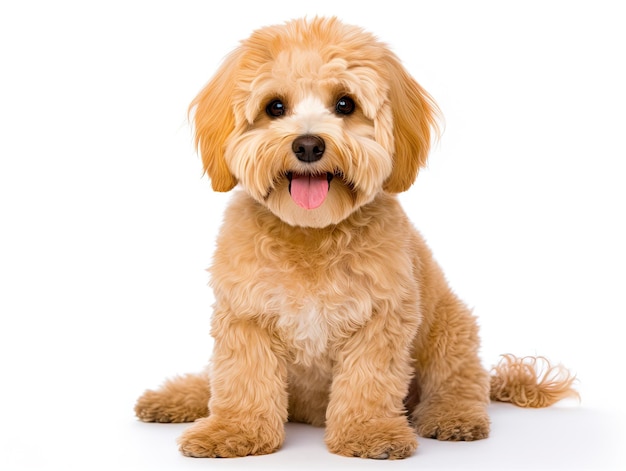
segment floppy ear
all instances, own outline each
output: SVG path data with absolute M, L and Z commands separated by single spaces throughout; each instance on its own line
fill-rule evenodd
M 386 191 L 395 193 L 406 191 L 414 182 L 420 167 L 425 165 L 429 153 L 431 138 L 431 131 L 438 135 L 438 123 L 439 109 L 432 98 L 408 73 L 395 55 L 389 53 L 387 57 L 390 73 L 390 100 L 392 109 L 395 147 L 392 173 L 385 182 L 384 187 Z
M 192 102 L 189 108 L 190 115 L 195 107 L 194 119 L 195 127 L 195 143 L 201 155 L 205 172 L 207 173 L 211 181 L 212 187 L 215 191 L 225 192 L 230 190 L 238 183 L 228 168 L 224 156 L 224 151 L 227 138 L 233 132 L 235 125 L 234 114 L 232 106 L 232 99 L 234 88 L 234 76 L 237 69 L 238 56 L 233 52 L 225 61 L 210 81 Z

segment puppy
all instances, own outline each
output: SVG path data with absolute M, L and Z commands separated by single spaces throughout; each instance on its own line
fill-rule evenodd
M 490 398 L 532 407 L 547 405 L 576 393 L 572 388 L 573 377 L 565 370 L 545 365 L 543 377 L 534 360 L 506 356 L 491 376 L 480 363 L 477 320 L 451 290 L 420 234 L 413 228 L 395 196 L 409 188 L 426 162 L 432 135 L 437 132 L 438 109 L 432 99 L 406 71 L 396 56 L 371 34 L 332 18 L 313 18 L 260 29 L 234 51 L 192 103 L 197 144 L 214 190 L 223 192 L 238 188 L 227 210 L 210 272 L 215 299 L 211 333 L 216 343 L 209 371 L 168 380 L 160 390 L 146 392 L 135 405 L 136 415 L 145 422 L 195 422 L 178 440 L 183 455 L 198 457 L 231 457 L 275 452 L 283 444 L 286 420 L 324 426 L 327 449 L 339 455 L 395 459 L 410 456 L 417 447 L 416 435 L 444 440 L 474 440 L 488 437 L 490 424 L 487 409 Z

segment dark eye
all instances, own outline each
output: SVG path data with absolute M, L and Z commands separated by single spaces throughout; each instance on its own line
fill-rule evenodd
M 282 116 L 285 112 L 285 107 L 281 100 L 276 99 L 271 101 L 270 101 L 266 107 L 266 112 L 268 116 L 273 117 L 278 117 Z
M 343 96 L 337 101 L 335 109 L 338 114 L 348 115 L 352 113 L 355 109 L 355 103 L 351 98 L 347 96 Z

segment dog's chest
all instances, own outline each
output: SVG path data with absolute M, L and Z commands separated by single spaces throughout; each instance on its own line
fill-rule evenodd
M 328 314 L 315 300 L 309 299 L 304 302 L 291 305 L 284 303 L 283 307 L 278 314 L 277 327 L 282 338 L 286 340 L 292 353 L 294 362 L 309 366 L 314 360 L 323 356 L 328 347 L 329 335 Z
M 371 308 L 359 309 L 351 299 L 345 296 L 340 304 L 331 296 L 310 296 L 295 297 L 288 294 L 282 298 L 281 308 L 277 314 L 276 327 L 280 336 L 288 347 L 293 362 L 307 367 L 324 364 L 329 360 L 329 352 L 339 339 L 346 338 L 359 325 L 367 321 Z

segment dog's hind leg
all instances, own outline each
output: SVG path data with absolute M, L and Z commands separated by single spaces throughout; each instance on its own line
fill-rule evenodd
M 489 401 L 489 377 L 487 371 L 482 367 L 478 354 L 479 342 L 476 322 L 469 310 L 453 293 L 447 292 L 434 304 L 434 315 L 422 324 L 423 332 L 418 337 L 415 347 L 415 374 L 414 383 L 407 398 L 406 404 L 412 408 L 408 412 L 419 435 L 440 440 L 465 441 L 485 438 L 489 435 L 490 423 L 487 411 Z
M 208 405 L 210 394 L 209 380 L 207 372 L 199 374 L 189 374 L 169 379 L 158 390 L 147 390 L 138 400 L 134 409 L 137 417 L 144 422 L 177 422 L 192 422 L 199 418 L 208 417 Z
M 314 368 L 301 367 L 300 365 L 294 365 L 289 376 L 288 389 L 288 421 L 293 422 L 307 423 L 318 427 L 325 426 L 326 414 L 326 410 L 328 405 L 330 386 L 331 388 L 330 375 L 326 377 L 317 373 Z

